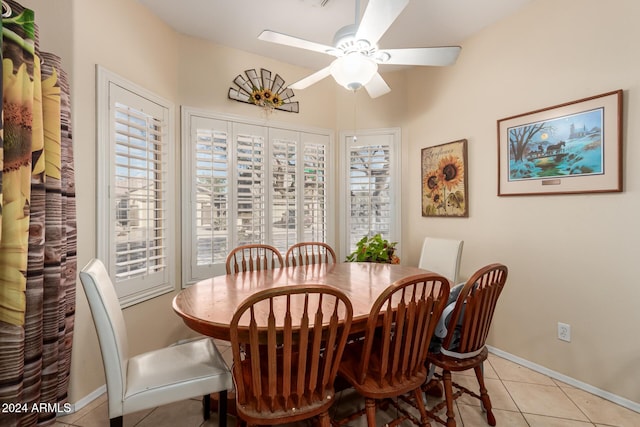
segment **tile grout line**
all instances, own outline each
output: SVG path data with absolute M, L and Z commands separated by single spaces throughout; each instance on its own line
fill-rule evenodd
M 516 407 L 527 425 L 532 426 L 524 415 L 530 413 L 524 412 L 513 396 L 501 377 L 498 371 L 491 363 L 489 359 L 487 359 L 492 368 L 505 390 Z M 586 418 L 591 425 L 595 427 L 595 423 L 582 409 L 577 403 L 572 400 L 562 388 L 552 378 L 547 375 L 544 375 L 553 381 L 553 385 L 546 385 L 555 387 L 561 391 L 569 400 Z M 557 417 L 544 414 L 529 414 L 534 415 L 552 418 L 560 420 L 577 421 L 582 422 L 582 420 L 575 420 L 571 418 Z M 515 383 L 537 385 L 543 385 L 524 381 L 518 381 L 508 380 Z
M 596 424 L 582 408 L 578 403 L 576 403 L 566 391 L 556 383 L 556 385 L 561 391 L 578 409 L 589 421 L 589 422 L 595 427 Z
M 580 413 L 584 415 L 588 423 L 593 426 L 596 427 L 596 422 L 592 420 L 579 404 L 573 400 L 559 383 L 558 385 L 558 381 L 563 381 L 541 372 L 539 372 L 527 366 L 522 365 L 512 360 L 505 358 L 505 359 L 522 367 L 533 371 L 545 376 L 551 380 L 553 384 L 551 384 L 545 385 L 550 387 L 555 387 L 560 390 L 563 395 L 577 408 Z M 586 422 L 582 420 L 571 418 L 560 417 L 544 414 L 527 413 L 520 409 L 520 407 L 511 394 L 511 393 L 498 372 L 498 370 L 489 362 L 494 371 L 500 380 L 503 386 L 527 423 L 528 425 L 528 422 L 524 416 L 526 414 L 541 416 L 562 420 L 581 422 Z M 530 385 L 544 385 L 546 384 L 539 384 L 532 382 L 525 381 L 507 380 L 508 382 Z M 584 390 L 581 390 L 598 397 L 602 398 L 602 397 Z M 619 427 L 619 426 L 607 424 L 607 427 Z M 624 406 L 616 404 L 615 402 L 610 402 L 616 405 L 624 408 Z M 495 355 L 499 357 L 501 355 Z
M 632 401 L 628 399 L 596 387 L 550 369 L 507 352 L 491 346 L 487 346 L 490 353 L 496 356 L 548 377 L 553 380 L 557 380 L 596 396 L 600 397 L 613 403 L 618 406 L 640 413 L 640 403 Z
M 489 359 L 488 357 L 485 362 L 488 362 L 492 369 L 495 373 L 502 386 L 515 406 L 518 410 L 526 424 L 530 427 L 531 426 L 529 422 L 524 415 L 524 413 L 522 409 L 518 404 L 514 398 L 510 391 L 504 383 L 504 381 L 499 374 L 497 369 L 493 365 Z

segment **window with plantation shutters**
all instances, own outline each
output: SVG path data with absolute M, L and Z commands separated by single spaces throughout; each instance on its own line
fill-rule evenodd
M 196 268 L 209 265 L 213 262 L 224 263 L 226 254 L 229 249 L 229 239 L 231 215 L 230 193 L 229 136 L 226 126 L 226 122 L 217 122 L 218 126 L 197 126 L 194 133 L 194 147 L 193 154 L 195 158 L 194 178 L 193 187 L 189 189 L 193 195 L 193 202 L 195 218 L 193 225 L 194 237 L 191 244 L 195 245 L 193 252 L 196 256 L 194 260 Z
M 272 176 L 273 182 L 271 187 L 272 195 L 271 211 L 273 220 L 274 234 L 273 245 L 279 248 L 287 248 L 298 241 L 297 236 L 297 230 L 299 223 L 297 180 L 300 177 L 298 173 L 298 156 L 300 145 L 297 132 L 280 130 L 274 130 L 270 141 L 271 149 Z M 304 182 L 300 178 L 298 182 Z
M 303 241 L 314 241 L 327 242 L 329 238 L 328 205 L 329 207 L 328 194 L 328 149 L 327 145 L 317 134 L 305 134 L 303 138 L 303 161 L 301 175 L 303 179 L 303 198 L 302 202 L 304 211 Z
M 106 264 L 121 302 L 125 306 L 173 290 L 172 278 L 174 216 L 172 212 L 175 155 L 172 149 L 171 104 L 104 70 L 99 69 L 99 152 L 99 207 L 98 218 L 100 241 L 98 255 Z
M 357 242 L 365 236 L 372 236 L 379 233 L 383 238 L 393 241 L 399 241 L 399 230 L 400 206 L 399 175 L 400 169 L 398 153 L 399 131 L 394 129 L 358 133 L 357 138 L 344 134 L 342 138 L 345 148 L 346 168 L 345 172 L 346 180 L 345 203 L 346 208 L 344 230 L 346 236 L 345 249 L 348 254 L 355 249 Z
M 301 241 L 328 241 L 328 236 L 327 165 L 326 161 L 328 149 L 327 139 L 325 135 L 281 129 L 269 129 L 272 186 L 271 186 L 272 244 L 284 253 L 291 245 Z
M 266 138 L 266 131 L 264 127 L 241 124 L 235 124 L 235 154 L 236 166 L 234 170 L 234 182 L 236 186 L 234 205 L 237 213 L 234 240 L 236 246 L 254 243 L 267 243 L 266 202 L 267 191 Z
M 225 273 L 225 261 L 227 253 L 236 246 L 252 243 L 265 243 L 275 246 L 284 254 L 292 244 L 305 240 L 328 241 L 330 233 L 331 204 L 327 199 L 330 172 L 327 168 L 331 137 L 329 132 L 315 132 L 283 127 L 270 127 L 241 118 L 208 113 L 184 107 L 182 113 L 183 142 L 183 282 L 188 284 L 204 278 Z

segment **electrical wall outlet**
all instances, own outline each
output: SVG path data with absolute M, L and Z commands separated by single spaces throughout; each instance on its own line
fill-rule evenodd
M 569 324 L 558 322 L 557 327 L 557 337 L 558 339 L 563 341 L 570 342 L 571 340 L 571 328 Z

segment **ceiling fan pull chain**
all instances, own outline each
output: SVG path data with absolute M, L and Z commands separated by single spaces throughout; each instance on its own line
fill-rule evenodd
M 353 138 L 353 142 L 356 143 L 357 141 L 357 100 L 356 89 L 352 91 L 353 94 L 354 104 L 354 123 Z

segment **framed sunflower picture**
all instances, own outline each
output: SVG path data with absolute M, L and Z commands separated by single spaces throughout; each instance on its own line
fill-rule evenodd
M 422 187 L 422 216 L 429 217 L 468 217 L 467 164 L 467 140 L 465 139 L 430 147 L 422 148 L 421 153 Z

